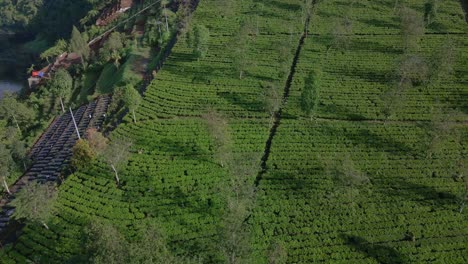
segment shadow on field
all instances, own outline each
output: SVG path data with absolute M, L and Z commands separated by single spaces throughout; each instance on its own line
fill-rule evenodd
M 254 2 L 258 2 L 263 4 L 272 6 L 279 9 L 283 9 L 289 11 L 294 11 L 301 10 L 302 6 L 298 4 L 294 4 L 278 1 L 274 0 L 268 1 L 254 0 Z
M 364 116 L 357 113 L 353 113 L 353 111 L 345 107 L 334 104 L 326 104 L 328 105 L 319 104 L 317 108 L 318 115 L 317 116 L 322 118 L 326 118 L 328 117 L 324 117 L 319 113 L 332 113 L 333 115 L 334 116 L 329 118 L 332 119 L 336 117 L 346 119 L 352 121 L 358 121 L 367 120 Z
M 371 127 L 366 127 L 366 124 L 359 127 L 350 127 L 351 129 L 344 127 L 335 126 L 333 122 L 323 123 L 324 134 L 328 136 L 335 136 L 339 137 L 343 136 L 353 145 L 363 145 L 367 148 L 374 149 L 380 152 L 385 152 L 390 155 L 405 156 L 411 155 L 415 157 L 422 155 L 420 150 L 416 150 L 391 136 L 387 135 L 382 135 L 378 133 L 372 131 Z M 345 144 L 348 142 L 343 142 L 341 143 Z
M 362 237 L 351 235 L 341 234 L 340 237 L 351 247 L 359 251 L 364 253 L 370 257 L 375 259 L 379 263 L 387 264 L 404 263 L 409 263 L 409 260 L 395 249 L 387 246 L 382 245 L 378 245 L 370 243 Z
M 451 193 L 443 191 L 439 191 L 433 187 L 411 182 L 404 180 L 397 180 L 391 183 L 391 188 L 387 188 L 382 191 L 387 195 L 393 196 L 401 200 L 416 202 L 422 206 L 431 206 L 433 210 L 450 207 L 452 205 L 456 205 L 457 203 L 458 197 Z
M 264 105 L 262 101 L 257 99 L 253 99 L 252 97 L 248 97 L 241 93 L 229 92 L 218 92 L 217 95 L 221 98 L 229 102 L 230 104 L 239 106 L 243 109 L 247 111 L 260 112 L 264 112 Z

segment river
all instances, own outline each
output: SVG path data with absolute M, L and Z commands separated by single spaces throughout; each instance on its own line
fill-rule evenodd
M 0 78 L 0 98 L 2 97 L 4 92 L 6 91 L 15 92 L 20 91 L 23 85 L 20 83 L 15 81 L 5 80 L 1 80 Z

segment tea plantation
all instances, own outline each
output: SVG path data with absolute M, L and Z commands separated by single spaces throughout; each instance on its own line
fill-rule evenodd
M 82 230 L 94 219 L 104 220 L 117 228 L 129 242 L 137 240 L 145 230 L 141 226 L 146 223 L 156 224 L 165 235 L 170 252 L 196 263 L 468 263 L 468 209 L 464 209 L 468 187 L 468 27 L 459 0 L 438 1 L 437 17 L 428 17 L 426 1 L 416 0 L 316 0 L 232 1 L 200 0 L 190 25 L 203 25 L 210 31 L 205 56 L 195 57 L 189 34 L 180 34 L 171 54 L 144 94 L 142 103 L 136 111 L 136 124 L 129 113 L 110 135 L 111 140 L 123 139 L 133 142 L 129 161 L 120 173 L 120 186 L 116 186 L 112 171 L 104 160 L 98 160 L 69 176 L 60 186 L 55 215 L 47 228 L 28 223 L 15 243 L 7 248 L 0 263 L 86 263 L 79 257 L 86 253 Z M 402 4 L 424 20 L 424 30 L 412 49 L 406 47 L 401 24 Z M 218 127 L 226 127 L 225 149 L 221 147 L 207 121 L 207 112 L 219 113 Z M 247 201 L 245 218 L 238 219 L 230 214 L 232 198 Z M 232 184 L 237 181 L 248 189 L 248 195 L 238 194 Z M 227 244 L 226 231 L 246 237 Z M 306 108 L 304 95 L 312 84 L 311 101 Z M 416 72 L 403 67 L 408 61 L 417 67 Z M 235 160 L 226 166 L 221 160 L 223 155 Z M 244 167 L 240 181 L 235 167 Z M 421 72 L 427 73 L 420 81 Z

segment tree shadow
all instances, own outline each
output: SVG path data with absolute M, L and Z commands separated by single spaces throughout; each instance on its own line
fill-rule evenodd
M 371 243 L 361 237 L 353 235 L 340 234 L 340 238 L 344 240 L 349 246 L 359 251 L 364 253 L 375 260 L 380 263 L 388 264 L 403 263 L 409 263 L 409 259 L 403 255 L 395 249 L 387 246 L 376 244 Z
M 268 1 L 254 0 L 254 2 L 258 2 L 267 5 L 269 5 L 276 8 L 281 9 L 288 11 L 288 12 L 301 10 L 302 6 L 298 4 L 288 3 L 274 0 Z
M 321 117 L 320 112 L 325 113 L 332 113 L 334 117 L 335 116 L 340 117 L 344 119 L 350 120 L 359 121 L 367 120 L 367 118 L 362 115 L 358 113 L 354 113 L 350 110 L 345 107 L 334 104 L 330 104 L 324 105 L 319 102 L 317 106 L 317 110 L 319 114 L 317 116 Z
M 264 107 L 264 102 L 259 99 L 252 99 L 246 96 L 241 93 L 229 92 L 218 92 L 217 95 L 221 98 L 229 102 L 230 104 L 239 106 L 243 109 L 247 111 L 256 112 L 265 112 Z
M 390 54 L 394 55 L 403 53 L 403 50 L 399 48 L 389 44 L 384 44 L 383 42 L 377 41 L 372 41 L 371 39 L 367 39 L 361 38 L 357 37 L 359 38 L 353 38 L 350 47 L 349 45 L 349 50 L 352 51 L 376 51 L 385 54 Z
M 416 150 L 410 147 L 404 143 L 393 138 L 384 136 L 373 132 L 370 128 L 365 127 L 354 129 L 339 129 L 331 124 L 324 126 L 325 134 L 330 135 L 343 135 L 351 142 L 355 145 L 363 145 L 369 148 L 382 152 L 382 151 L 392 155 L 412 155 L 416 157 L 423 155 L 420 150 Z
M 404 200 L 416 202 L 422 206 L 431 206 L 433 210 L 437 210 L 439 208 L 446 208 L 457 204 L 458 196 L 448 192 L 443 191 L 439 191 L 435 188 L 431 186 L 428 186 L 417 183 L 406 181 L 408 180 L 401 179 L 392 181 L 391 188 L 384 189 L 385 195 L 393 196 Z

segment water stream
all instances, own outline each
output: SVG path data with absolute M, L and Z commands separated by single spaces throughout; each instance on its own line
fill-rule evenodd
M 15 81 L 5 80 L 0 79 L 0 99 L 3 95 L 3 94 L 5 91 L 14 92 L 20 91 L 23 85 L 19 82 Z

